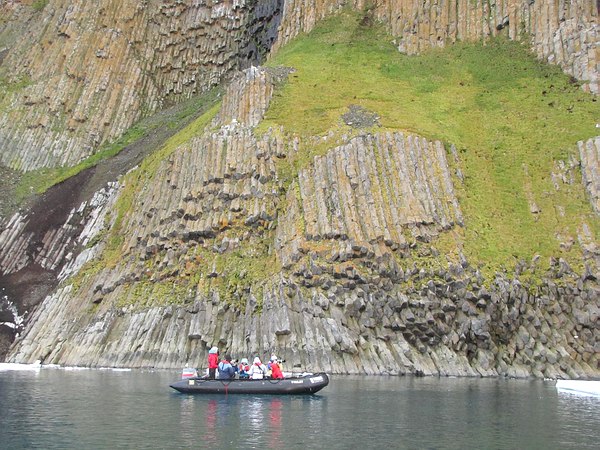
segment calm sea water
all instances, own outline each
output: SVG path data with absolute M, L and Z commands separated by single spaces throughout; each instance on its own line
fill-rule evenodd
M 394 377 L 333 377 L 330 385 L 318 394 L 311 396 L 193 396 L 176 393 L 167 384 L 179 378 L 178 372 L 43 369 L 38 371 L 0 371 L 0 448 L 12 449 L 27 448 L 235 448 L 298 449 L 309 448 L 460 449 L 597 449 L 600 441 L 600 398 L 558 393 L 552 382 L 511 380 Z

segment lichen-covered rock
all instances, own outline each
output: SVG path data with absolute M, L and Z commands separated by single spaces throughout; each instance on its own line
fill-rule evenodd
M 197 300 L 188 306 L 155 307 L 139 311 L 108 308 L 93 313 L 85 303 L 73 301 L 71 287 L 63 288 L 48 298 L 36 312 L 26 333 L 20 339 L 8 360 L 29 363 L 41 358 L 46 363 L 72 365 L 129 367 L 179 367 L 185 365 L 205 366 L 207 350 L 214 345 L 238 357 L 256 355 L 267 356 L 274 351 L 292 367 L 338 373 L 387 374 L 415 374 L 455 376 L 493 376 L 584 377 L 595 376 L 599 362 L 595 339 L 598 329 L 598 287 L 586 286 L 586 292 L 564 287 L 552 295 L 550 285 L 542 287 L 539 295 L 530 295 L 516 280 L 498 279 L 490 292 L 474 294 L 473 302 L 478 303 L 487 298 L 503 298 L 502 302 L 490 302 L 471 316 L 459 309 L 443 312 L 439 301 L 431 303 L 423 294 L 415 293 L 406 297 L 411 306 L 408 314 L 395 312 L 394 308 L 403 289 L 400 284 L 391 291 L 374 290 L 368 294 L 360 288 L 337 296 L 326 311 L 316 304 L 319 289 L 298 289 L 292 301 L 283 294 L 283 287 L 293 285 L 292 279 L 269 283 L 261 313 L 244 314 L 234 308 L 223 308 L 206 298 Z M 442 298 L 455 304 L 461 301 L 454 290 L 448 289 Z M 587 292 L 595 292 L 597 299 L 586 304 L 577 300 Z M 378 305 L 377 309 L 363 308 L 353 309 L 358 298 L 364 298 L 364 305 Z M 395 326 L 383 326 L 382 317 L 395 321 Z M 83 327 L 73 317 L 83 318 L 87 324 Z M 563 313 L 555 313 L 560 304 Z
M 600 136 L 585 142 L 579 142 L 578 144 L 581 162 L 582 176 L 583 183 L 587 192 L 589 195 L 590 201 L 595 212 L 600 215 Z
M 272 84 L 269 71 L 252 67 L 233 82 L 222 105 L 221 112 L 216 122 L 221 125 L 219 129 L 205 134 L 178 149 L 171 157 L 160 166 L 155 179 L 162 181 L 149 184 L 138 195 L 134 203 L 135 208 L 125 226 L 128 240 L 123 247 L 125 251 L 141 251 L 146 254 L 152 254 L 165 249 L 173 244 L 173 237 L 183 241 L 221 238 L 224 231 L 237 226 L 248 226 L 249 230 L 269 228 L 276 216 L 276 205 L 279 196 L 276 179 L 275 159 L 282 151 L 283 143 L 281 139 L 267 135 L 260 139 L 253 134 L 252 127 L 262 118 L 272 94 Z M 224 251 L 237 242 L 228 240 L 219 242 L 218 247 Z M 232 98 L 238 101 L 233 107 Z M 244 79 L 243 90 L 239 85 Z

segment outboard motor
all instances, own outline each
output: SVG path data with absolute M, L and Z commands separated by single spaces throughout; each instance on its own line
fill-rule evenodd
M 198 376 L 197 371 L 195 368 L 184 368 L 182 372 L 182 380 L 188 379 L 191 378 L 196 377 Z

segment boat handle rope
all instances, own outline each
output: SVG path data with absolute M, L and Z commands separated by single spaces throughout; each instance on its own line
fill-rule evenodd
M 230 379 L 227 381 L 220 380 L 225 389 L 225 393 L 227 396 L 228 392 L 228 387 L 231 383 L 233 380 L 234 379 Z

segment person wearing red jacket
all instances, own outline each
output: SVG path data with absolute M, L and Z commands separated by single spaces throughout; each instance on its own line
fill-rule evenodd
M 219 357 L 218 348 L 214 346 L 209 350 L 208 359 L 208 367 L 209 371 L 208 378 L 211 379 L 215 379 L 216 377 L 216 370 L 218 367 L 218 362 Z
M 271 376 L 272 379 L 283 379 L 284 377 L 281 368 L 275 355 L 273 355 L 270 362 Z

